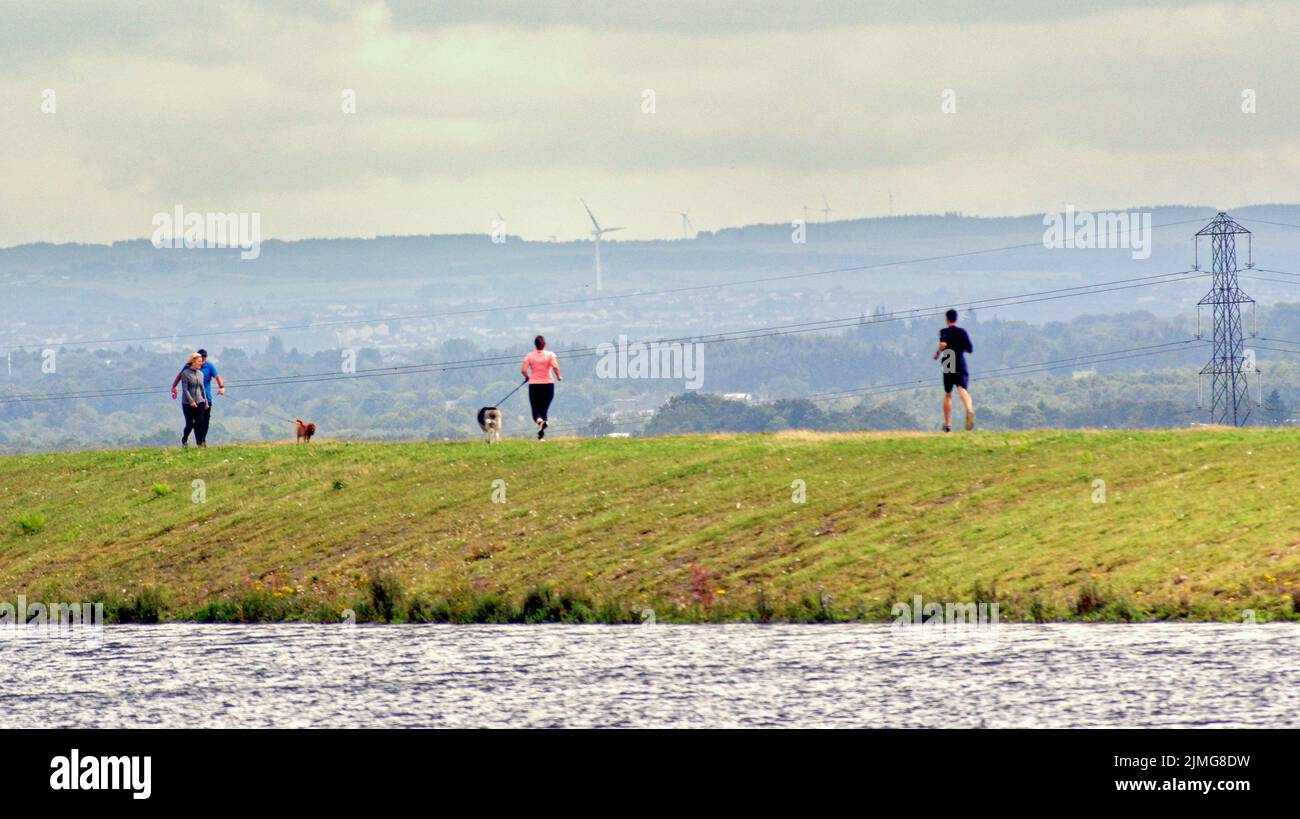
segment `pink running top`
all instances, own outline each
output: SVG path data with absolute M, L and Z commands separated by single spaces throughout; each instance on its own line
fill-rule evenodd
M 556 357 L 553 352 L 542 350 L 534 350 L 526 355 L 524 361 L 524 367 L 529 373 L 528 384 L 552 384 L 552 369 L 555 365 Z

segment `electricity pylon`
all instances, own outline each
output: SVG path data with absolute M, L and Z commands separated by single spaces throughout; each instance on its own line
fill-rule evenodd
M 1212 283 L 1210 291 L 1198 303 L 1198 318 L 1200 306 L 1211 306 L 1213 310 L 1212 356 L 1199 374 L 1211 376 L 1210 423 L 1243 427 L 1252 413 L 1247 375 L 1259 372 L 1252 360 L 1248 362 L 1243 338 L 1241 304 L 1251 304 L 1253 317 L 1255 302 L 1240 289 L 1238 282 L 1236 239 L 1237 235 L 1246 235 L 1248 244 L 1248 268 L 1253 267 L 1250 232 L 1222 211 L 1196 235 L 1198 270 L 1200 237 L 1206 236 L 1210 238 Z

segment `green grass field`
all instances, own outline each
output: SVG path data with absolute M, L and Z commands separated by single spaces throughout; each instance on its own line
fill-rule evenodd
M 1223 619 L 1296 617 L 1300 606 L 1300 436 L 1286 431 L 1199 430 L 940 434 L 790 434 L 502 443 L 329 443 L 91 452 L 0 458 L 0 598 L 57 601 L 104 600 L 119 619 L 333 619 L 351 607 L 364 619 L 437 620 L 636 619 L 647 606 L 661 619 L 888 619 L 891 605 L 919 594 L 935 602 L 997 601 L 1003 621 L 1085 619 Z

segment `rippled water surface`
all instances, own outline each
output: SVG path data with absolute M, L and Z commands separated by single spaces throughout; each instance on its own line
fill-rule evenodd
M 98 647 L 81 638 L 40 634 L 0 639 L 0 726 L 168 727 L 775 726 L 975 727 L 1054 726 L 1300 726 L 1300 625 L 1003 625 L 995 638 L 919 639 L 881 625 L 783 626 L 342 626 L 284 625 L 223 626 L 219 625 L 106 626 Z

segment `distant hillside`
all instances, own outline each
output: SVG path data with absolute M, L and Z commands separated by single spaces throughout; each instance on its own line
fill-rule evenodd
M 367 617 L 423 619 L 517 619 L 530 590 L 534 617 L 635 617 L 648 608 L 662 618 L 882 619 L 896 601 L 998 601 L 1005 619 L 1225 619 L 1294 617 L 1300 593 L 1300 526 L 1291 501 L 1300 489 L 1300 441 L 1293 432 L 1206 429 L 1180 432 L 1077 432 L 727 436 L 503 443 L 254 445 L 194 450 L 135 450 L 0 458 L 0 597 L 76 601 L 98 596 L 124 617 L 198 617 L 210 619 L 335 618 L 347 606 Z
M 380 237 L 371 239 L 263 241 L 259 259 L 241 262 L 237 249 L 156 249 L 144 238 L 107 245 L 37 244 L 0 249 L 0 284 L 10 296 L 0 308 L 0 346 L 121 337 L 152 337 L 151 345 L 229 330 L 248 330 L 242 344 L 266 344 L 257 327 L 331 322 L 295 331 L 289 344 L 310 352 L 336 345 L 347 318 L 435 314 L 406 326 L 406 343 L 465 337 L 504 341 L 538 329 L 584 342 L 620 333 L 667 335 L 780 320 L 824 319 L 879 305 L 914 307 L 1185 270 L 1194 264 L 1193 234 L 1215 211 L 1213 207 L 1151 208 L 1153 235 L 1151 257 L 1134 259 L 1130 249 L 1044 249 L 1042 215 L 992 219 L 947 213 L 809 223 L 796 243 L 790 223 L 725 228 L 684 239 L 603 243 L 604 290 L 597 302 L 581 303 L 596 296 L 591 242 L 528 242 L 514 236 L 493 244 L 486 223 L 482 235 Z M 1188 315 L 1204 289 L 1192 284 L 1103 293 L 998 310 L 999 315 L 1047 320 L 1141 308 L 1162 316 Z M 1255 232 L 1254 259 L 1259 266 L 1300 271 L 1300 205 L 1252 206 L 1232 212 Z M 1287 276 L 1254 274 L 1242 284 L 1262 303 L 1295 296 L 1295 285 Z M 626 294 L 767 278 L 765 282 L 648 298 Z M 554 307 L 511 310 L 512 305 L 557 302 Z

